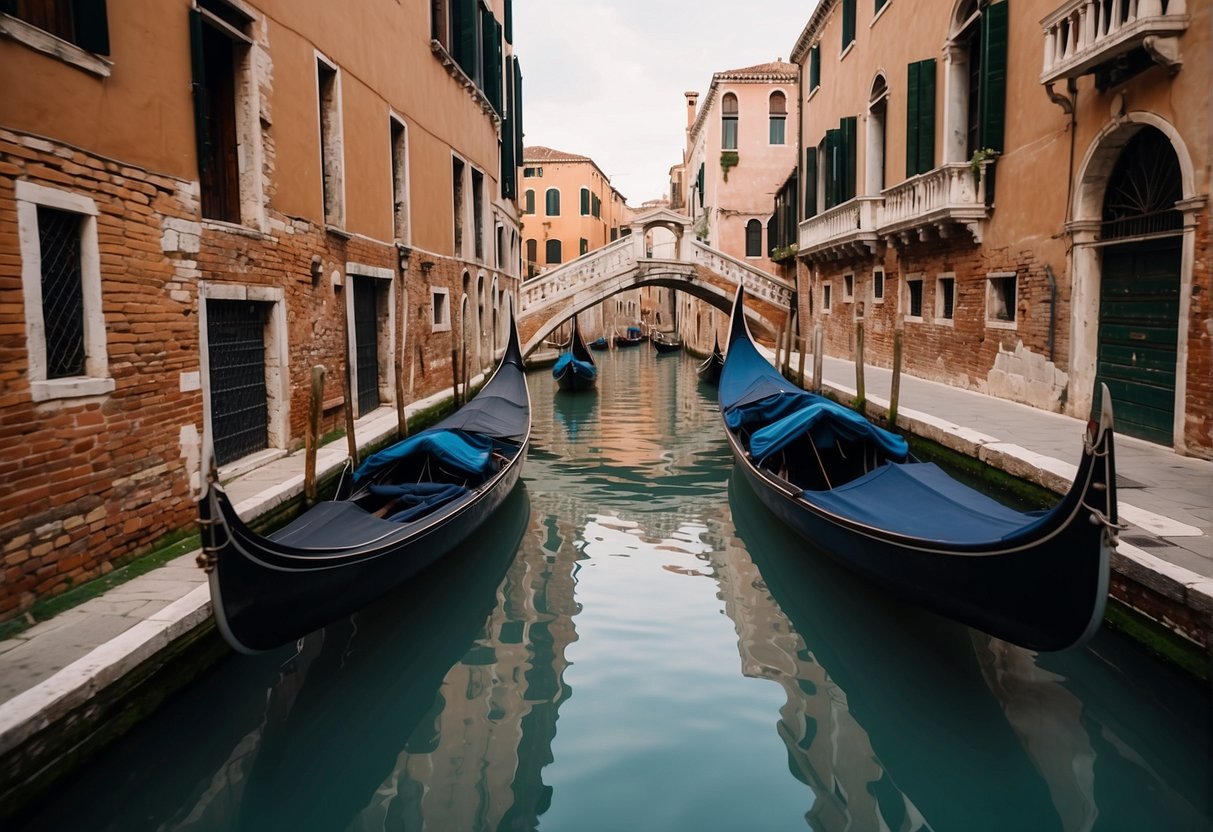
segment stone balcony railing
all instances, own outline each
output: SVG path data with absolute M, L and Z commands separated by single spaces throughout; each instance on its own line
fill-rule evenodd
M 981 241 L 983 222 L 988 218 L 990 209 L 986 202 L 986 187 L 991 175 L 992 162 L 986 161 L 980 164 L 977 175 L 968 162 L 947 164 L 911 178 L 882 192 L 883 200 L 878 214 L 877 233 L 882 239 L 896 235 L 906 239 L 912 231 L 922 240 L 930 230 L 945 238 L 956 223 L 965 226 L 977 242 Z
M 1188 28 L 1187 0 L 1068 0 L 1042 20 L 1045 40 L 1041 83 L 1046 84 L 1086 74 L 1115 57 L 1143 45 L 1157 63 L 1174 66 L 1179 64 L 1178 47 L 1175 38 Z
M 804 256 L 855 251 L 863 247 L 873 252 L 877 242 L 877 217 L 882 197 L 858 197 L 831 208 L 800 223 L 798 231 L 799 255 Z

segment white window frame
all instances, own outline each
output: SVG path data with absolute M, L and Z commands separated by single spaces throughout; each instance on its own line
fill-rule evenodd
M 4 13 L 0 13 L 0 33 L 34 50 L 48 55 L 99 77 L 110 77 L 113 63 L 105 57 L 89 51 L 71 42 L 64 40 L 17 17 Z
M 832 309 L 832 281 L 827 280 L 822 282 L 822 310 L 823 314 L 829 314 Z
M 986 289 L 986 302 L 985 323 L 987 328 L 1013 330 L 1017 330 L 1018 306 L 1018 273 L 1013 271 L 987 272 Z M 996 306 L 995 299 L 995 281 L 1008 278 L 1014 279 L 1014 289 L 1010 307 L 1011 319 L 1007 320 L 1000 319 L 992 314 Z
M 455 160 L 461 163 L 461 175 L 458 187 L 459 205 L 455 206 L 456 191 L 454 183 L 452 178 L 452 249 L 455 257 L 459 259 L 466 259 L 466 253 L 469 248 L 468 236 L 471 229 L 469 218 L 471 214 L 470 173 L 470 162 L 460 154 L 452 152 L 452 177 L 454 168 L 453 164 Z
M 910 284 L 916 282 L 920 284 L 920 291 L 924 288 L 921 285 L 924 282 L 922 273 L 915 273 L 906 275 L 902 282 L 902 287 L 900 295 L 901 299 L 901 306 L 904 322 L 922 323 L 924 319 L 921 313 L 921 308 L 919 316 L 910 314 Z M 925 299 L 921 299 L 920 306 L 925 305 Z
M 412 180 L 409 165 L 409 147 L 408 124 L 403 116 L 394 111 L 389 111 L 389 139 L 391 143 L 389 162 L 389 170 L 396 167 L 397 175 L 392 183 L 391 195 L 392 203 L 393 233 L 396 241 L 406 245 L 411 244 L 411 201 L 410 184 Z M 400 130 L 398 141 L 392 141 L 393 128 L 398 126 Z
M 97 219 L 99 213 L 94 200 L 84 195 L 52 188 L 18 179 L 15 188 L 28 359 L 28 374 L 31 398 L 36 402 L 79 397 L 105 395 L 115 391 L 116 381 L 109 376 L 106 327 L 103 310 Z M 81 217 L 80 230 L 81 284 L 83 316 L 84 375 L 58 379 L 47 379 L 46 333 L 42 299 L 42 261 L 37 209 L 42 206 L 76 214 Z
M 450 289 L 445 287 L 430 287 L 431 299 L 430 307 L 431 315 L 431 332 L 451 332 Z M 442 297 L 441 310 L 444 314 L 439 316 L 440 307 L 438 301 L 438 297 Z
M 843 297 L 842 299 L 844 303 L 853 303 L 855 296 L 854 286 L 855 282 L 855 277 L 854 273 L 846 273 L 842 276 L 843 282 Z
M 877 267 L 872 270 L 872 287 L 871 298 L 873 304 L 883 304 L 886 292 L 887 276 L 885 269 L 882 267 Z M 876 275 L 880 275 L 880 292 L 878 295 L 876 290 L 877 284 Z
M 953 327 L 956 315 L 957 293 L 956 277 L 954 272 L 945 272 L 937 275 L 935 286 L 934 323 L 942 326 Z M 952 317 L 946 317 L 944 311 L 944 297 L 943 284 L 944 280 L 950 280 L 952 288 Z
M 322 216 L 326 227 L 343 231 L 346 224 L 346 207 L 344 149 L 342 74 L 339 66 L 318 50 L 314 50 L 315 64 L 315 88 L 317 92 L 317 115 L 319 159 L 322 183 Z M 330 148 L 329 158 L 334 168 L 332 174 L 336 180 L 330 196 L 336 205 L 326 204 L 323 182 L 325 163 L 324 103 L 321 98 L 320 71 L 321 63 L 334 73 L 331 121 L 332 128 L 328 136 Z

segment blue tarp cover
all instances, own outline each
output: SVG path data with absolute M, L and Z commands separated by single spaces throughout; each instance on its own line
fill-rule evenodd
M 361 464 L 355 473 L 355 482 L 372 476 L 386 467 L 415 454 L 424 453 L 431 454 L 446 468 L 466 477 L 485 477 L 492 471 L 491 452 L 494 443 L 489 437 L 455 429 L 430 429 L 408 438 L 370 456 Z
M 570 364 L 574 365 L 571 369 L 577 375 L 592 378 L 596 376 L 597 370 L 594 364 L 575 358 L 571 351 L 561 354 L 553 367 L 553 375 L 557 377 L 563 374 Z
M 390 521 L 403 523 L 412 521 L 469 492 L 468 488 L 459 484 L 428 482 L 387 485 L 370 484 L 369 491 L 379 496 L 393 498 L 395 512 L 385 518 Z
M 1023 513 L 1007 507 L 955 480 L 933 463 L 885 464 L 855 480 L 829 491 L 804 491 L 801 496 L 809 502 L 833 513 L 867 525 L 927 541 L 962 544 L 972 544 L 1003 540 L 1042 521 L 1043 513 Z
M 815 446 L 819 448 L 832 447 L 837 440 L 866 440 L 876 443 L 886 456 L 900 462 L 908 456 L 908 445 L 905 439 L 875 426 L 857 412 L 820 397 L 813 397 L 817 400 L 805 404 L 790 414 L 779 419 L 754 432 L 750 438 L 750 452 L 758 463 L 781 450 L 806 433 L 810 435 Z M 782 400 L 791 397 L 778 397 Z

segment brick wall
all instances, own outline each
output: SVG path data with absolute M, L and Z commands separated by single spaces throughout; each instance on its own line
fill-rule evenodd
M 1196 221 L 1195 246 L 1188 326 L 1188 359 L 1186 381 L 1186 398 L 1184 440 L 1188 453 L 1213 460 L 1213 266 L 1210 262 L 1210 212 L 1206 210 Z

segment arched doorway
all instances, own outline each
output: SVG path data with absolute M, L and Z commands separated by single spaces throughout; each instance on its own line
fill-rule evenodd
M 1105 192 L 1099 234 L 1101 255 L 1096 385 L 1107 383 L 1115 404 L 1117 428 L 1124 433 L 1170 446 L 1174 433 L 1180 311 L 1183 217 L 1175 204 L 1184 197 L 1179 161 L 1169 138 L 1153 126 L 1143 126 L 1126 142 L 1109 176 Z

